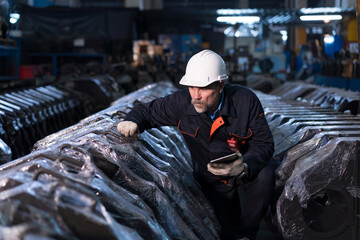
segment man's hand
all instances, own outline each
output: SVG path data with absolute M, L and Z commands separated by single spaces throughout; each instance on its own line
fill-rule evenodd
M 235 161 L 228 163 L 208 163 L 207 166 L 208 172 L 209 170 L 212 174 L 222 176 L 239 176 L 244 171 L 245 167 L 241 153 L 238 153 L 238 159 L 235 160 Z
M 140 135 L 137 124 L 131 121 L 123 121 L 119 123 L 118 122 L 117 129 L 120 133 L 126 137 L 139 137 Z

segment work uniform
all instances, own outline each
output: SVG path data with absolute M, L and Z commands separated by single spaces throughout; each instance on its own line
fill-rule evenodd
M 214 206 L 214 210 L 223 228 L 222 235 L 224 239 L 231 239 L 244 234 L 250 238 L 254 238 L 260 221 L 270 200 L 273 188 L 274 172 L 269 166 L 269 162 L 274 150 L 272 135 L 270 131 L 261 105 L 255 94 L 247 88 L 236 85 L 225 84 L 223 102 L 217 117 L 213 121 L 207 113 L 198 113 L 191 103 L 191 97 L 188 89 L 180 90 L 172 94 L 145 104 L 140 104 L 134 107 L 125 120 L 137 123 L 140 131 L 161 126 L 176 126 L 183 136 L 190 151 L 193 162 L 194 176 L 201 185 L 204 192 Z M 216 176 L 207 170 L 207 164 L 212 160 L 232 153 L 227 141 L 232 138 L 238 142 L 244 161 L 248 166 L 248 174 L 244 178 Z M 240 182 L 246 189 L 244 204 L 242 214 L 236 186 Z

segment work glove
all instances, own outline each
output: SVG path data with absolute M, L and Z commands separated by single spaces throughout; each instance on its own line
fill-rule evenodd
M 243 162 L 243 158 L 241 153 L 239 152 L 237 153 L 238 157 L 237 159 L 229 163 L 208 163 L 207 166 L 208 171 L 215 175 L 224 176 L 238 176 L 243 173 L 245 169 L 245 165 Z
M 117 129 L 120 133 L 126 137 L 139 137 L 140 135 L 140 133 L 138 129 L 138 125 L 135 123 L 131 121 L 123 121 L 119 123 L 118 122 Z

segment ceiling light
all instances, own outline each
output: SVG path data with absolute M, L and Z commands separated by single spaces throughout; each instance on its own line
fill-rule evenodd
M 230 26 L 224 30 L 224 34 L 228 37 L 255 37 L 258 35 L 258 31 L 255 29 L 253 29 L 248 25 L 242 24 L 244 25 L 238 26 L 240 27 Z
M 219 9 L 216 11 L 218 15 L 233 15 L 250 14 L 256 14 L 260 11 L 257 9 Z
M 20 18 L 20 14 L 18 13 L 10 13 L 10 20 L 9 20 L 11 24 L 15 24 Z
M 272 17 L 267 20 L 267 22 L 271 24 L 272 23 L 284 23 L 290 20 L 291 20 L 292 16 L 288 15 L 276 15 Z
M 282 35 L 282 40 L 285 42 L 288 38 L 288 34 L 286 30 L 280 30 L 280 34 Z
M 301 7 L 300 12 L 304 14 L 308 14 L 325 13 L 331 13 L 340 12 L 344 9 L 337 7 L 320 7 L 318 8 L 302 8 Z
M 335 39 L 334 36 L 330 35 L 325 35 L 324 37 L 324 41 L 326 44 L 330 44 L 334 43 Z
M 260 21 L 260 17 L 254 16 L 220 16 L 222 17 L 217 17 L 217 21 L 219 22 L 223 22 L 232 24 L 241 23 L 245 23 L 250 24 L 255 23 Z
M 224 34 L 227 36 L 231 34 L 230 33 L 233 31 L 233 27 L 229 26 L 231 27 L 229 27 L 224 30 Z
M 340 15 L 303 15 L 299 18 L 303 21 L 326 21 L 337 20 L 341 20 L 342 18 L 342 16 Z

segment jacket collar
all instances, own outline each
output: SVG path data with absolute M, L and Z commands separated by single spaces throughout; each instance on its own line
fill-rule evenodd
M 223 105 L 220 111 L 218 116 L 228 116 L 236 118 L 237 116 L 235 109 L 231 96 L 231 85 L 225 84 L 224 91 L 224 100 Z M 200 115 L 195 109 L 193 105 L 191 103 L 191 97 L 188 91 L 188 95 L 190 99 L 190 103 L 186 112 L 187 115 Z
M 233 105 L 231 90 L 231 85 L 226 84 L 224 88 L 224 102 L 221 110 L 219 114 L 219 116 L 229 116 L 235 118 L 237 117 L 234 104 Z

